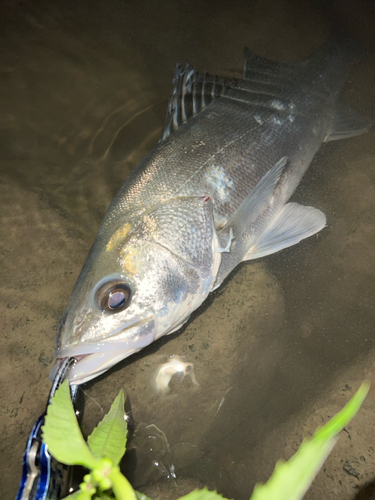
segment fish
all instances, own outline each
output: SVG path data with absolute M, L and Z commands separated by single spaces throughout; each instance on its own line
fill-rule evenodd
M 272 254 L 315 234 L 326 226 L 326 216 L 318 209 L 289 201 L 316 153 L 324 142 L 354 137 L 368 131 L 372 123 L 342 100 L 340 92 L 357 57 L 355 43 L 342 43 L 332 37 L 307 60 L 290 64 L 275 62 L 258 55 L 246 47 L 243 78 L 221 77 L 199 72 L 190 65 L 177 65 L 165 123 L 160 141 L 129 175 L 108 208 L 60 322 L 55 344 L 56 361 L 51 377 L 64 359 L 71 357 L 77 359 L 68 376 L 71 384 L 82 384 L 102 374 L 117 363 L 162 337 L 178 330 L 213 290 L 217 289 L 238 264 Z

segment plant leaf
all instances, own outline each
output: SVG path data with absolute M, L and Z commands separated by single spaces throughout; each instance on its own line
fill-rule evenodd
M 118 394 L 109 411 L 88 438 L 88 445 L 93 454 L 98 458 L 108 458 L 117 466 L 125 452 L 127 435 L 127 425 L 124 407 L 125 401 L 123 388 Z
M 317 430 L 314 436 L 318 439 L 326 439 L 330 437 L 339 433 L 350 421 L 356 414 L 360 408 L 369 390 L 370 386 L 368 381 L 362 383 L 360 387 L 356 393 L 340 412 L 338 413 L 329 421 L 321 428 L 317 429 Z
M 227 499 L 215 491 L 209 491 L 206 486 L 206 488 L 199 490 L 197 489 L 178 499 L 179 500 L 220 500 Z
M 76 491 L 67 496 L 62 499 L 63 500 L 76 500 L 80 494 L 82 492 L 79 490 Z
M 134 490 L 135 493 L 138 500 L 151 500 L 151 498 L 144 494 L 136 490 Z
M 131 485 L 124 475 L 120 471 L 119 467 L 115 466 L 109 472 L 108 477 L 112 483 L 112 490 L 117 500 L 137 500 L 137 496 Z
M 66 379 L 56 392 L 51 403 L 48 407 L 44 425 L 42 428 L 44 441 L 47 445 L 51 454 L 60 462 L 69 465 L 82 465 L 88 468 L 94 468 L 98 462 L 89 449 L 82 436 L 76 417 L 71 400 L 69 385 Z
M 68 496 L 63 498 L 62 500 L 91 500 L 92 496 L 91 497 L 90 493 L 81 491 L 82 490 L 77 490 L 77 491 L 73 493 Z M 104 500 L 104 497 L 103 499 L 100 500 Z
M 104 492 L 100 492 L 100 500 L 114 500 L 114 496 L 112 495 L 108 495 L 108 494 Z
M 337 440 L 336 436 L 355 415 L 359 409 L 369 389 L 369 383 L 363 383 L 357 392 L 344 408 L 325 425 L 316 431 L 312 439 L 303 441 L 299 449 L 293 457 L 287 462 L 279 461 L 276 465 L 275 469 L 271 477 L 266 484 L 257 484 L 254 489 L 253 493 L 250 500 L 297 500 L 301 499 L 321 467 L 324 461 L 332 449 Z

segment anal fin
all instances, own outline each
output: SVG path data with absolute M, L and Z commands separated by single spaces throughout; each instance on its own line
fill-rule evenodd
M 321 211 L 312 207 L 307 207 L 292 202 L 285 205 L 263 233 L 257 243 L 250 248 L 243 260 L 251 260 L 271 254 L 298 243 L 303 239 L 313 235 L 322 229 L 326 224 L 326 217 Z
M 325 139 L 326 142 L 348 138 L 360 135 L 368 131 L 372 124 L 372 121 L 368 118 L 363 116 L 349 105 L 341 100 L 339 100 L 336 104 L 334 113 L 332 117 L 328 135 Z

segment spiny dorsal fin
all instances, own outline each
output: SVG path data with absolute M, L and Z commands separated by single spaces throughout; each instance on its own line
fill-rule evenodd
M 173 81 L 173 91 L 172 96 L 169 102 L 165 124 L 162 135 L 161 141 L 167 138 L 172 132 L 177 130 L 181 125 L 204 109 L 215 99 L 223 95 L 226 88 L 236 84 L 239 81 L 231 78 L 214 76 L 207 73 L 201 74 L 187 64 L 184 70 L 178 63 Z

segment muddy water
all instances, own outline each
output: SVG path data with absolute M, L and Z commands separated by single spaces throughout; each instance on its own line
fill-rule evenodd
M 366 57 L 355 67 L 344 90 L 345 97 L 361 111 L 375 117 L 375 91 L 374 10 L 371 3 L 332 2 L 325 10 L 320 2 L 275 1 L 234 2 L 80 2 L 2 2 L 0 76 L 1 272 L 1 369 L 0 412 L 2 422 L 0 488 L 4 499 L 13 498 L 18 487 L 23 449 L 32 424 L 45 407 L 57 324 L 108 204 L 130 171 L 159 139 L 176 62 L 187 62 L 212 73 L 238 75 L 241 71 L 244 44 L 270 59 L 291 61 L 304 58 L 322 43 L 334 24 L 344 24 L 352 36 L 369 45 Z M 89 433 L 122 387 L 129 396 L 137 429 L 127 470 L 136 484 L 153 498 L 172 498 L 204 484 L 238 500 L 248 498 L 255 482 L 268 479 L 277 458 L 289 458 L 303 439 L 343 406 L 366 375 L 370 377 L 374 362 L 374 335 L 375 161 L 374 132 L 363 136 L 323 146 L 293 199 L 319 208 L 327 214 L 328 226 L 319 234 L 284 252 L 239 267 L 220 289 L 214 293 L 181 331 L 161 340 L 84 387 L 87 402 L 84 430 Z M 350 499 L 375 472 L 374 394 L 372 390 L 359 416 L 346 430 L 306 497 Z M 174 355 L 194 365 L 195 380 L 173 378 L 167 395 L 155 392 L 156 373 L 161 364 L 170 361 Z

